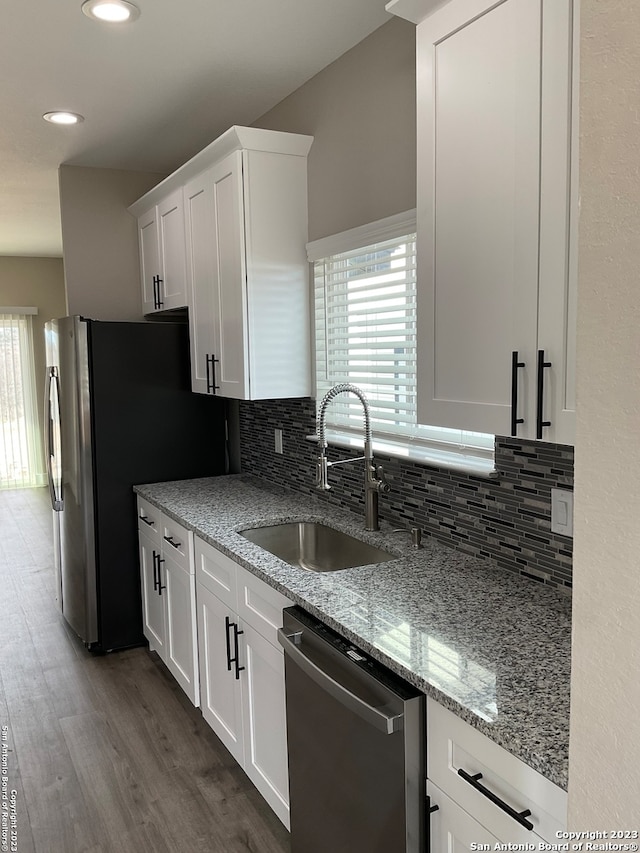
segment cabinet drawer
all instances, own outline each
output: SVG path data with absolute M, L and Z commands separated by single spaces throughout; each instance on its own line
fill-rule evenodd
M 253 575 L 241 566 L 237 566 L 238 602 L 238 613 L 242 620 L 250 625 L 271 643 L 280 649 L 277 638 L 277 630 L 282 627 L 282 609 L 293 604 L 289 599 L 260 579 Z
M 235 562 L 212 546 L 196 536 L 194 548 L 195 552 L 196 580 L 217 597 L 232 610 L 237 611 L 237 584 L 236 577 L 238 566 Z
M 427 711 L 427 777 L 500 840 L 524 843 L 537 841 L 536 834 L 549 843 L 557 843 L 556 832 L 566 828 L 567 793 L 433 700 L 428 698 Z M 528 809 L 531 813 L 527 818 L 533 825 L 533 830 L 528 830 L 458 774 L 460 769 L 471 777 L 481 772 L 482 777 L 478 782 L 519 813 Z
M 429 808 L 437 809 L 426 816 L 429 824 L 430 853 L 469 853 L 472 844 L 479 845 L 487 845 L 484 850 L 494 850 L 499 840 L 482 826 L 480 822 L 474 819 L 430 781 L 427 782 L 427 794 L 429 798 Z
M 173 561 L 191 574 L 195 573 L 194 572 L 193 560 L 191 558 L 193 545 L 192 544 L 193 536 L 192 532 L 171 518 L 163 514 L 161 520 L 161 532 L 163 553 L 169 555 Z
M 138 531 L 142 532 L 158 546 L 161 541 L 161 522 L 162 514 L 160 510 L 144 499 L 138 496 L 137 501 Z

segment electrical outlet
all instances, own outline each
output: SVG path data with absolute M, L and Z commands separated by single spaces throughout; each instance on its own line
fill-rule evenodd
M 280 428 L 276 428 L 274 432 L 274 438 L 275 452 L 279 454 L 283 454 L 283 430 Z
M 573 537 L 573 491 L 551 488 L 551 531 L 569 537 Z

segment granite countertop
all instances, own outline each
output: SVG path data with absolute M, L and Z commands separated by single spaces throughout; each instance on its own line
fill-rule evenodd
M 363 649 L 556 784 L 567 789 L 568 762 L 571 616 L 570 600 L 564 594 L 498 568 L 492 561 L 465 555 L 426 537 L 420 550 L 411 547 L 409 532 L 395 532 L 388 526 L 375 533 L 365 531 L 363 518 L 318 499 L 279 489 L 245 474 L 138 486 L 136 492 Z M 324 574 L 308 572 L 287 564 L 241 536 L 237 530 L 294 520 L 318 520 L 394 553 L 390 562 Z

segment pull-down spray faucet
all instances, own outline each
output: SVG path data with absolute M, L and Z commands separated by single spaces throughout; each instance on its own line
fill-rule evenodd
M 373 459 L 371 426 L 369 404 L 361 389 L 349 383 L 341 383 L 335 385 L 326 393 L 319 406 L 317 418 L 317 435 L 320 451 L 317 459 L 316 474 L 316 487 L 323 492 L 332 489 L 328 482 L 328 469 L 333 466 L 363 460 L 365 464 L 364 480 L 365 496 L 365 530 L 379 530 L 378 509 L 378 493 L 391 490 L 385 480 L 382 465 L 376 466 Z M 358 397 L 363 407 L 364 415 L 364 456 L 331 462 L 326 459 L 327 443 L 325 432 L 325 421 L 328 404 L 341 393 L 352 393 Z

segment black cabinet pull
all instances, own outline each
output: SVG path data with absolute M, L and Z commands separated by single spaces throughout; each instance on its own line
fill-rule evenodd
M 215 394 L 220 386 L 215 384 L 215 364 L 219 363 L 219 359 L 216 359 L 214 354 L 206 354 L 207 393 Z
M 154 308 L 158 309 L 162 307 L 164 303 L 161 299 L 161 285 L 163 281 L 158 274 L 153 277 L 154 293 Z
M 437 805 L 431 805 L 431 800 L 430 796 L 427 795 L 427 812 L 429 815 L 439 810 L 439 806 Z
M 245 666 L 239 666 L 239 648 L 238 637 L 244 633 L 244 631 L 238 629 L 237 623 L 233 623 L 234 636 L 235 648 L 235 654 L 232 660 L 235 665 L 235 676 L 236 680 L 240 680 L 240 672 L 245 670 Z
M 235 664 L 235 677 L 238 681 L 241 673 L 246 667 L 239 665 L 239 650 L 238 637 L 245 632 L 238 629 L 237 623 L 230 620 L 228 616 L 225 616 L 225 631 L 226 639 L 227 667 L 228 671 L 231 671 L 232 664 Z M 231 654 L 231 643 L 229 631 L 230 628 L 233 628 L 234 636 L 234 655 Z
M 537 361 L 537 405 L 536 436 L 537 439 L 542 439 L 542 429 L 551 426 L 551 422 L 543 420 L 544 392 L 544 369 L 552 367 L 552 362 L 545 361 L 544 350 L 539 350 Z
M 483 773 L 478 773 L 471 775 L 460 767 L 457 772 L 462 778 L 517 822 L 528 830 L 534 830 L 534 825 L 529 821 L 525 819 L 532 814 L 528 808 L 519 813 L 495 794 L 479 783 L 479 780 L 483 778 Z
M 518 369 L 526 366 L 525 362 L 518 361 L 518 351 L 512 351 L 512 358 L 511 385 L 511 437 L 517 436 L 517 425 L 524 423 L 524 418 L 518 418 L 517 414 L 518 408 Z
M 226 645 L 227 663 L 227 667 L 228 671 L 231 671 L 232 660 L 231 655 L 231 651 L 229 631 L 231 624 L 229 617 L 225 615 L 225 629 Z
M 155 522 L 151 519 L 145 516 L 140 516 L 140 520 L 141 520 L 146 524 L 149 526 L 154 526 Z
M 181 543 L 179 542 L 174 540 L 173 537 L 169 536 L 163 536 L 164 540 L 166 541 L 173 547 L 177 550 L 180 548 Z
M 157 575 L 158 571 L 157 560 L 159 556 L 154 549 L 152 555 L 153 566 L 154 582 L 154 591 L 157 591 L 159 583 Z
M 165 560 L 158 553 L 157 558 L 157 563 L 158 585 L 157 590 L 159 595 L 162 596 L 162 590 L 166 589 L 166 585 L 162 585 L 161 574 L 161 567 L 160 569 L 161 564 L 165 562 Z

